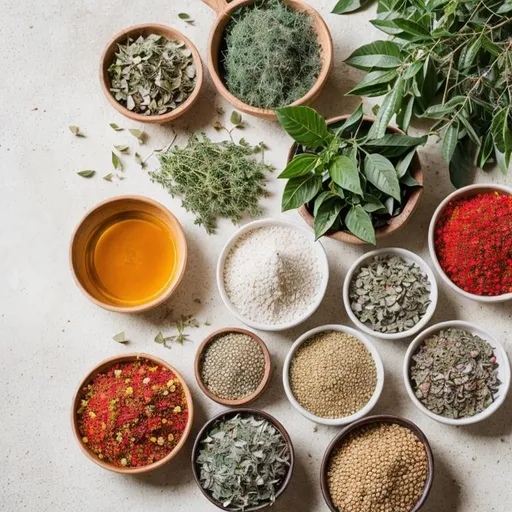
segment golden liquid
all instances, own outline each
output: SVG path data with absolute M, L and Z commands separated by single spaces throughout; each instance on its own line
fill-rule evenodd
M 98 227 L 88 242 L 86 258 L 86 267 L 89 278 L 94 287 L 104 300 L 114 305 L 131 306 L 143 304 L 155 299 L 164 292 L 175 273 L 177 260 L 177 250 L 176 243 L 169 228 L 158 218 L 148 213 L 132 211 L 118 214 L 110 218 Z

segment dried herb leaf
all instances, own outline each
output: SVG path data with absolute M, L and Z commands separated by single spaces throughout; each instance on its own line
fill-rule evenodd
M 128 129 L 129 133 L 138 139 L 139 144 L 144 144 L 145 140 L 145 134 L 142 130 L 134 129 Z
M 240 127 L 244 124 L 243 123 L 242 117 L 240 113 L 236 111 L 233 111 L 230 117 L 230 122 L 235 126 L 239 128 Z
M 154 339 L 155 342 L 161 344 L 163 344 L 165 341 L 165 339 L 162 333 L 160 332 L 158 332 L 158 333 Z
M 113 130 L 118 131 L 122 131 L 125 129 L 121 127 L 120 127 L 115 123 L 110 123 L 109 125 Z
M 111 173 L 108 174 L 104 176 L 103 175 L 103 179 L 107 181 L 112 182 L 112 179 L 114 175 Z
M 116 153 L 112 152 L 111 154 L 112 164 L 114 168 L 114 169 L 122 171 L 123 170 L 123 166 L 122 163 Z
M 129 146 L 127 145 L 114 145 L 114 148 L 118 151 L 122 153 L 125 153 L 129 151 Z
M 113 340 L 119 343 L 127 343 L 128 341 L 128 339 L 126 339 L 124 331 L 121 332 L 113 336 Z
M 96 172 L 95 170 L 84 170 L 77 172 L 78 175 L 85 178 L 90 178 L 94 176 Z
M 188 23 L 192 24 L 194 21 L 190 16 L 189 14 L 185 13 L 180 13 L 179 12 L 178 17 Z
M 80 132 L 80 128 L 77 126 L 69 126 L 69 130 L 70 130 L 72 134 L 78 137 L 85 137 L 85 135 L 84 134 Z
M 218 131 L 221 131 L 224 127 L 219 121 L 215 121 L 213 125 L 214 129 Z
M 140 154 L 136 152 L 134 156 L 136 163 L 139 164 L 143 169 L 146 165 L 146 161 L 144 160 L 142 160 L 142 158 Z

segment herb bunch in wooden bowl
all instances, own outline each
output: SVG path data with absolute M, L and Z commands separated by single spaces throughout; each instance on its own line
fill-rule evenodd
M 282 211 L 300 208 L 300 213 L 313 228 L 317 239 L 326 234 L 341 241 L 358 244 L 363 243 L 376 244 L 376 239 L 395 231 L 407 221 L 418 203 L 422 191 L 423 175 L 415 149 L 426 142 L 427 136 L 419 138 L 411 137 L 392 127 L 387 127 L 384 134 L 376 133 L 378 123 L 371 118 L 364 116 L 361 105 L 352 115 L 332 119 L 327 121 L 311 108 L 299 106 L 277 109 L 278 121 L 296 142 L 290 151 L 289 162 L 279 178 L 288 180 L 283 193 Z

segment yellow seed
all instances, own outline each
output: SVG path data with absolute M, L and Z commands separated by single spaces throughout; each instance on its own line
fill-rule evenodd
M 174 440 L 174 436 L 173 434 L 169 434 L 168 437 L 168 441 L 172 441 L 171 442 Z
M 157 441 L 157 438 L 155 437 L 150 437 L 150 441 L 154 443 L 155 442 Z
M 116 370 L 114 371 L 115 377 L 120 377 L 122 373 L 122 370 Z
M 126 458 L 122 458 L 120 462 L 122 466 L 126 466 L 127 464 L 128 463 Z
M 91 418 L 95 418 L 96 416 L 96 415 L 93 411 L 89 411 L 89 415 Z
M 83 443 L 87 444 L 88 443 L 88 439 L 85 435 L 82 439 Z
M 125 383 L 130 383 L 131 381 L 131 379 L 130 378 L 126 378 L 125 381 Z
M 172 410 L 176 413 L 180 413 L 182 410 L 180 406 L 177 406 Z
M 162 446 L 163 445 L 165 441 L 163 437 L 159 437 L 157 440 L 157 444 L 160 446 Z
M 129 395 L 132 395 L 133 393 L 133 389 L 130 385 L 128 388 L 127 386 L 125 393 Z
M 166 424 L 167 423 L 167 419 L 164 418 L 161 420 L 162 424 Z

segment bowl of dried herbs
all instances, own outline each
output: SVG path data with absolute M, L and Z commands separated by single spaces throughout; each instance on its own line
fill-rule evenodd
M 495 413 L 505 401 L 510 385 L 510 364 L 505 350 L 495 337 L 485 330 L 474 324 L 463 321 L 448 321 L 431 326 L 414 339 L 407 351 L 404 362 L 403 373 L 406 390 L 414 404 L 426 415 L 442 423 L 459 426 L 480 422 Z
M 367 334 L 383 339 L 394 340 L 414 335 L 426 326 L 434 314 L 438 298 L 438 289 L 434 273 L 423 259 L 411 251 L 399 248 L 384 248 L 364 254 L 352 264 L 345 278 L 343 290 L 343 300 L 347 313 L 356 326 Z
M 129 27 L 116 34 L 106 46 L 100 61 L 100 80 L 103 91 L 110 104 L 119 112 L 130 119 L 144 123 L 162 124 L 174 120 L 189 110 L 198 97 L 203 81 L 203 72 L 201 58 L 194 44 L 180 32 L 173 28 L 158 24 L 143 24 Z
M 204 425 L 195 440 L 191 458 L 193 474 L 196 482 L 207 499 L 222 510 L 250 512 L 271 506 L 285 490 L 291 480 L 294 464 L 294 453 L 291 439 L 283 426 L 271 415 L 261 410 L 248 408 L 225 411 L 215 416 Z

